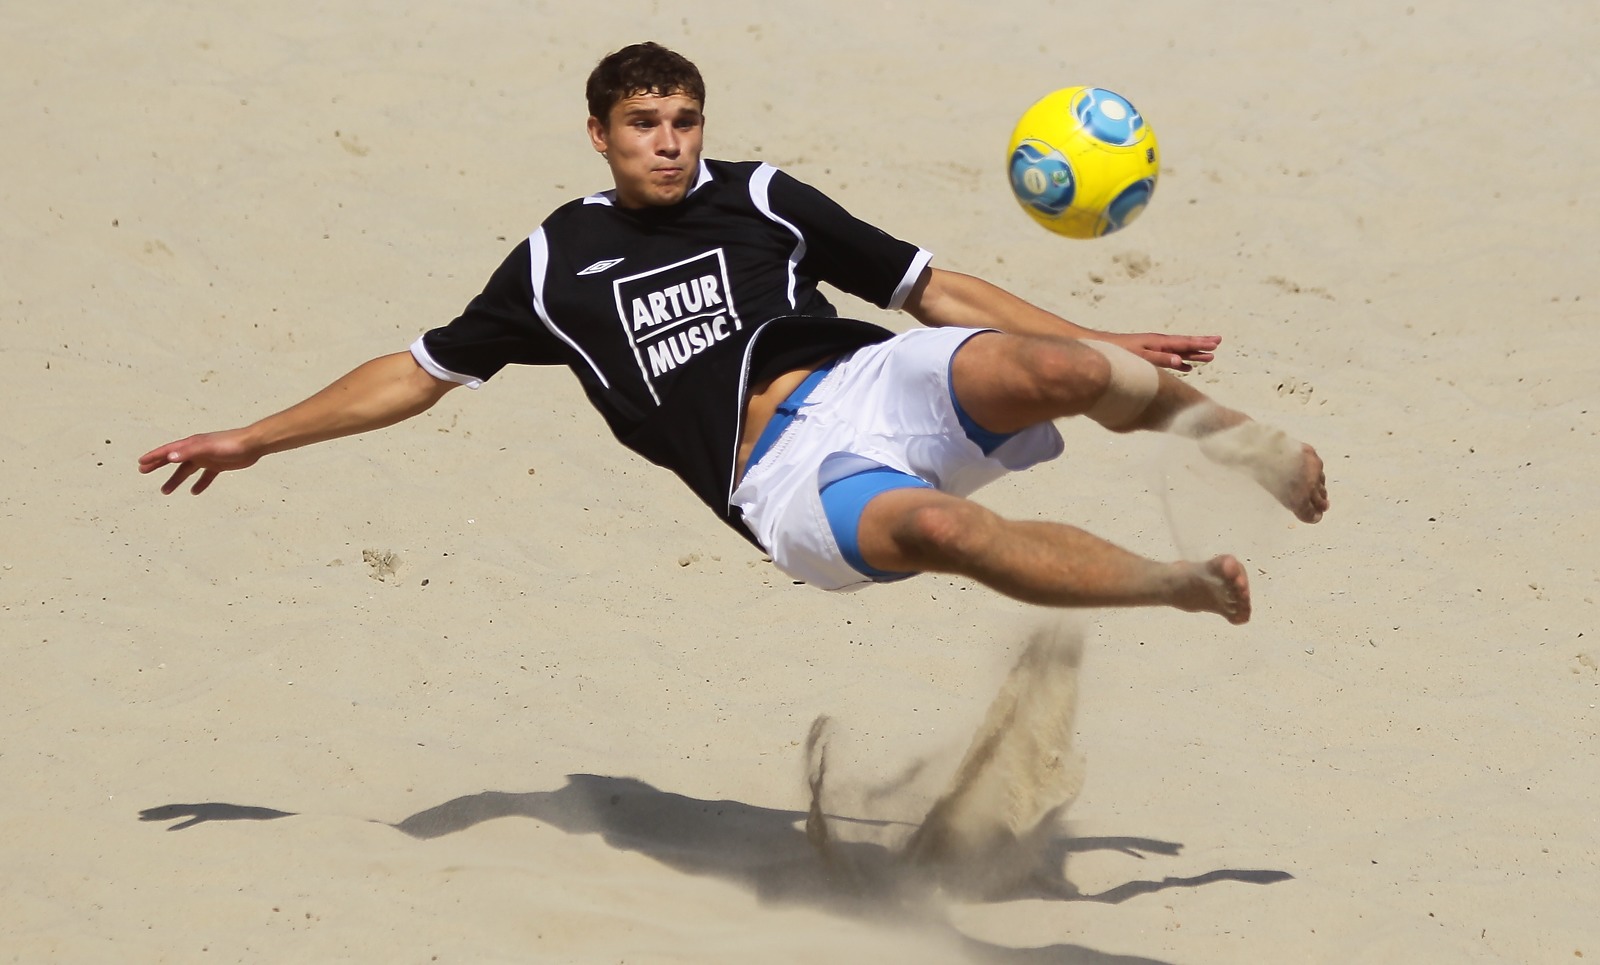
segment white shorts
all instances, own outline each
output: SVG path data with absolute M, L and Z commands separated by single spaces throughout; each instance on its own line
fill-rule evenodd
M 980 330 L 956 328 L 914 329 L 880 343 L 863 347 L 839 360 L 807 397 L 802 408 L 764 456 L 748 468 L 731 497 L 749 529 L 783 573 L 827 590 L 854 590 L 874 581 L 845 561 L 823 508 L 820 489 L 829 483 L 880 466 L 918 477 L 940 491 L 963 497 L 1011 471 L 1024 469 L 1059 456 L 1065 444 L 1052 423 L 1044 422 L 1020 431 L 986 456 L 962 426 L 950 388 L 950 363 L 957 349 Z

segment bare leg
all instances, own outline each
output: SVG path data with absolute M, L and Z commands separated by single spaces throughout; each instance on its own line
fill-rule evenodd
M 1063 607 L 1118 606 L 1169 606 L 1188 611 L 1217 613 L 1237 625 L 1250 619 L 1249 583 L 1242 565 L 1232 556 L 1219 556 L 1203 563 L 1160 563 L 1140 557 L 1080 529 L 1057 523 L 1006 520 L 974 502 L 928 489 L 910 488 L 884 492 L 868 502 L 859 524 L 858 539 L 863 558 L 874 567 L 893 572 L 944 572 L 967 576 L 1003 594 L 1027 603 Z
M 1039 422 L 1087 413 L 1106 390 L 1111 370 L 1104 357 L 1071 339 L 1019 336 L 990 332 L 973 336 L 957 352 L 952 363 L 952 387 L 963 408 L 982 428 L 1001 433 L 1013 432 Z M 1318 522 L 1329 506 L 1322 460 L 1312 447 L 1294 441 L 1278 431 L 1254 422 L 1247 415 L 1215 403 L 1197 389 L 1165 371 L 1158 371 L 1159 384 L 1155 397 L 1135 422 L 1117 431 L 1147 430 L 1172 432 L 1199 440 L 1203 452 L 1214 460 L 1251 476 L 1303 522 Z

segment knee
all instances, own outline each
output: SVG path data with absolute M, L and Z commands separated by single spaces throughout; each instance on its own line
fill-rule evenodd
M 1040 400 L 1056 403 L 1064 415 L 1077 415 L 1085 411 L 1105 392 L 1110 380 L 1110 367 L 1101 355 L 1074 340 L 1035 339 L 1022 348 L 1021 364 Z
M 905 513 L 895 528 L 895 540 L 903 554 L 926 568 L 944 568 L 952 562 L 970 557 L 977 549 L 987 529 L 986 524 L 994 518 L 992 513 L 974 503 L 953 499 L 949 501 L 920 506 Z

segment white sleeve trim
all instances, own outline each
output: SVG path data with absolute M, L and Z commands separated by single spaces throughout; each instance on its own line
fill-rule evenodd
M 438 364 L 431 356 L 424 343 L 424 337 L 418 337 L 411 345 L 409 350 L 416 362 L 431 376 L 439 380 L 456 383 L 474 390 L 481 388 L 484 383 L 481 379 L 449 370 Z
M 906 299 L 924 271 L 931 262 L 933 254 L 925 249 L 919 249 L 886 307 L 891 310 L 897 310 L 901 309 Z

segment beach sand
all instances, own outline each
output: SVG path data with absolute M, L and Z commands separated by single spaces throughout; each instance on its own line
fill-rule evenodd
M 1600 956 L 1600 364 L 1586 352 L 1600 293 L 1600 19 L 1589 6 L 953 3 L 14 4 L 0 33 L 0 341 L 10 416 L 0 428 L 0 959 L 17 962 L 1568 962 Z M 1296 522 L 1239 479 L 1210 473 L 1174 442 L 1066 423 L 1063 459 L 996 484 L 981 499 L 1003 513 L 1073 522 L 1149 556 L 1238 553 L 1254 582 L 1250 624 L 1158 610 L 1074 614 L 1084 641 L 1073 742 L 1083 786 L 1044 846 L 1068 887 L 1055 893 L 914 901 L 830 872 L 804 835 L 810 792 L 805 741 L 826 714 L 856 751 L 835 768 L 839 791 L 950 779 L 1029 635 L 1057 619 L 964 582 L 930 577 L 832 596 L 792 584 L 667 475 L 604 439 L 599 419 L 563 369 L 509 371 L 479 393 L 455 392 L 426 416 L 367 436 L 277 456 L 197 497 L 157 493 L 134 459 L 171 438 L 234 426 L 300 399 L 356 365 L 455 317 L 508 250 L 554 206 L 610 184 L 583 131 L 582 82 L 608 50 L 656 38 L 693 58 L 707 75 L 708 156 L 765 158 L 935 255 L 1092 327 L 1224 335 L 1216 362 L 1188 377 L 1219 399 L 1312 442 L 1327 461 L 1333 511 L 1316 527 Z M 1014 119 L 1057 87 L 1094 83 L 1127 94 L 1161 137 L 1165 168 L 1151 209 L 1127 231 L 1091 243 L 1052 237 L 1008 196 L 1003 155 Z M 876 819 L 845 793 L 830 820 L 918 820 L 917 807 Z M 911 321 L 841 296 L 844 311 L 905 328 Z

